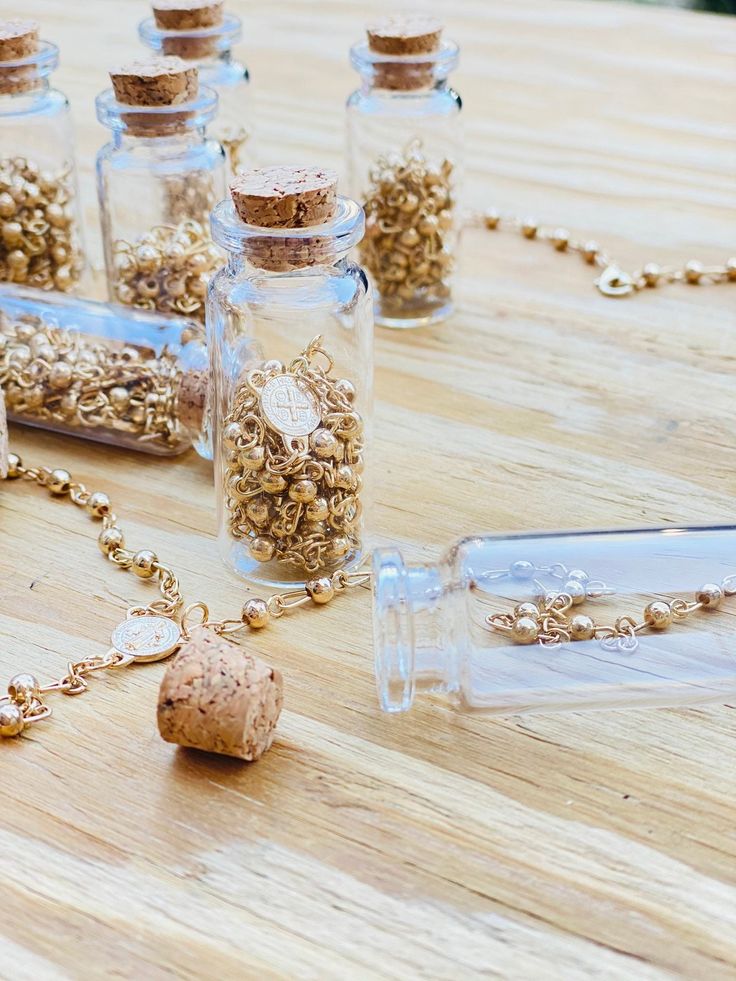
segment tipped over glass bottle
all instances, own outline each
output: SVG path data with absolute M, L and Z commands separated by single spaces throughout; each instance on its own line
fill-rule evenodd
M 736 610 L 736 526 L 468 537 L 449 549 L 436 564 L 407 563 L 396 549 L 379 549 L 374 555 L 374 635 L 378 693 L 382 708 L 390 713 L 408 710 L 419 695 L 436 694 L 450 699 L 459 710 L 507 715 L 535 711 L 682 705 L 729 698 L 736 694 L 735 616 Z
M 143 309 L 191 317 L 204 322 L 207 281 L 223 260 L 213 243 L 209 231 L 209 212 L 226 190 L 226 158 L 220 143 L 207 138 L 204 127 L 215 117 L 218 96 L 211 90 L 199 87 L 197 69 L 177 58 L 167 57 L 145 64 L 134 63 L 110 73 L 114 88 L 97 97 L 97 118 L 112 130 L 112 140 L 97 154 L 97 182 L 109 296 L 111 300 Z
M 392 327 L 416 327 L 440 321 L 452 313 L 452 286 L 460 224 L 459 199 L 463 163 L 460 124 L 461 97 L 449 86 L 448 77 L 458 60 L 457 45 L 442 38 L 442 26 L 431 17 L 390 17 L 368 27 L 367 40 L 351 48 L 351 62 L 361 75 L 361 86 L 347 102 L 347 126 L 350 193 L 363 205 L 366 215 L 366 234 L 359 253 L 375 287 L 376 323 Z
M 195 322 L 82 299 L 55 292 L 44 293 L 4 283 L 0 287 L 0 388 L 4 393 L 8 416 L 11 421 L 158 455 L 174 455 L 194 447 L 201 457 L 211 458 L 208 361 L 202 326 Z
M 50 76 L 58 64 L 58 47 L 38 39 L 38 26 L 34 21 L 0 21 L 0 280 L 37 288 L 70 291 L 78 285 L 84 269 L 80 208 L 72 128 L 68 101 L 62 93 L 50 87 Z
M 232 49 L 241 39 L 242 25 L 240 18 L 233 14 L 224 12 L 222 0 L 152 0 L 152 15 L 139 23 L 139 35 L 143 43 L 158 55 L 176 56 L 198 67 L 200 82 L 218 93 L 218 115 L 210 129 L 211 135 L 220 142 L 226 151 L 231 175 L 253 165 L 253 110 L 249 71 L 246 66 L 234 57 Z
M 281 588 L 358 565 L 365 550 L 369 491 L 367 484 L 372 400 L 373 317 L 370 292 L 363 270 L 347 258 L 363 233 L 363 214 L 356 202 L 336 195 L 336 174 L 320 170 L 277 167 L 244 174 L 231 185 L 232 200 L 222 202 L 212 214 L 213 239 L 227 251 L 228 263 L 211 281 L 208 303 L 208 329 L 213 387 L 219 542 L 224 563 L 243 578 Z

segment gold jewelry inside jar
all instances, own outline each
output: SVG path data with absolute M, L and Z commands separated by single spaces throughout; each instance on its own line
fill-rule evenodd
M 23 157 L 0 157 L 0 280 L 46 289 L 71 290 L 79 281 L 83 266 L 83 259 L 71 205 L 74 194 L 72 171 L 67 165 L 56 171 L 43 171 L 35 162 Z
M 364 422 L 354 406 L 355 388 L 349 380 L 331 378 L 334 362 L 316 337 L 299 357 L 287 365 L 277 361 L 266 361 L 248 371 L 234 394 L 232 410 L 224 421 L 221 437 L 224 466 L 224 494 L 232 538 L 247 540 L 252 558 L 260 563 L 276 561 L 310 574 L 345 562 L 361 548 L 360 528 L 364 435 Z
M 450 236 L 454 227 L 453 164 L 448 158 L 432 164 L 425 155 L 420 141 L 414 141 L 399 154 L 387 154 L 378 158 L 369 173 L 369 187 L 365 196 L 366 234 L 360 248 L 361 260 L 373 278 L 385 309 L 394 308 L 399 315 L 402 310 L 415 315 L 444 303 L 451 294 L 449 279 L 453 269 L 453 255 L 450 249 Z
M 0 312 L 0 387 L 4 390 L 8 414 L 19 421 L 70 431 L 109 431 L 113 438 L 128 437 L 123 441 L 144 444 L 153 451 L 176 452 L 190 444 L 179 419 L 179 398 L 183 374 L 178 355 L 165 346 L 159 354 L 151 347 L 94 338 L 72 329 L 59 327 L 36 316 L 25 315 L 14 321 Z M 182 343 L 192 339 L 191 328 L 184 328 Z
M 174 225 L 159 225 L 133 243 L 120 239 L 113 243 L 114 281 L 114 295 L 118 302 L 143 309 L 188 316 L 204 322 L 206 293 L 209 276 L 223 264 L 220 254 L 201 222 L 186 220 Z

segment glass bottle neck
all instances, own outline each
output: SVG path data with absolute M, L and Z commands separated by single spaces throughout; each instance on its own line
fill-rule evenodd
M 179 152 L 201 144 L 205 141 L 206 135 L 204 127 L 195 127 L 178 133 L 162 135 L 146 135 L 136 132 L 131 132 L 127 129 L 114 129 L 112 133 L 112 143 L 115 148 L 124 150 L 136 148 L 147 147 L 154 149 L 159 153 L 168 153 L 175 154 Z

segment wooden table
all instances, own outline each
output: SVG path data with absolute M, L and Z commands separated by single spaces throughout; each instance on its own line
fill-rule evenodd
M 368 596 L 360 592 L 323 610 L 304 611 L 248 642 L 286 674 L 286 705 L 274 750 L 255 766 L 176 750 L 157 738 L 154 713 L 161 664 L 95 679 L 85 698 L 56 700 L 53 721 L 0 748 L 4 801 L 0 816 L 1 976 L 11 978 L 445 978 L 735 978 L 736 968 L 735 706 L 692 710 L 468 720 L 431 701 L 404 718 L 383 717 L 374 698 Z M 473 231 L 465 241 L 461 309 L 449 324 L 419 333 L 380 332 L 377 338 L 377 531 L 427 559 L 460 534 L 486 529 L 584 527 L 734 520 L 734 296 L 729 287 L 674 287 L 618 302 L 597 295 L 589 268 L 540 244 Z M 464 53 L 457 84 L 465 99 L 472 198 L 595 236 L 628 268 L 645 261 L 722 260 L 734 253 L 736 20 L 605 2 L 465 0 L 446 12 Z M 24 666 L 47 678 L 64 672 L 67 659 L 100 653 L 123 608 L 150 595 L 144 585 L 102 563 L 86 518 L 23 484 L 0 487 L 0 663 L 3 678 Z M 262 156 L 269 161 L 339 162 L 344 98 L 355 82 L 345 56 L 367 13 L 357 0 L 229 5 L 247 17 L 245 50 L 259 101 Z M 227 576 L 216 554 L 210 468 L 191 455 L 169 462 L 15 428 L 10 439 L 27 462 L 66 466 L 79 478 L 112 494 L 130 542 L 154 548 L 180 572 L 186 596 L 207 598 L 219 616 L 239 610 L 246 590 Z M 31 0 L 23 7 L 63 49 L 57 84 L 71 96 L 77 121 L 85 195 L 93 200 L 92 159 L 105 134 L 93 119 L 92 97 L 105 83 L 105 68 L 138 51 L 133 30 L 144 3 Z

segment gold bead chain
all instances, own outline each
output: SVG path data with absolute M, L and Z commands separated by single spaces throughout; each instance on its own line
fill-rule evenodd
M 481 215 L 476 216 L 472 224 L 492 231 L 507 228 L 517 231 L 527 240 L 538 240 L 548 242 L 559 253 L 576 253 L 589 265 L 598 267 L 601 271 L 594 282 L 601 294 L 611 297 L 622 297 L 649 288 L 654 288 L 666 284 L 682 282 L 693 286 L 714 283 L 736 282 L 736 256 L 728 258 L 723 265 L 706 266 L 697 260 L 690 260 L 681 267 L 661 267 L 651 261 L 632 273 L 625 272 L 600 247 L 595 241 L 575 240 L 567 229 L 540 226 L 535 219 L 501 215 L 498 211 L 491 209 Z
M 254 597 L 245 601 L 239 619 L 210 620 L 208 606 L 200 600 L 183 609 L 184 600 L 178 579 L 172 569 L 160 562 L 155 552 L 149 549 L 131 550 L 125 547 L 125 540 L 107 494 L 97 491 L 91 492 L 63 469 L 26 468 L 17 454 L 9 453 L 7 480 L 24 479 L 46 488 L 53 497 L 65 498 L 86 511 L 92 519 L 103 523 L 97 542 L 103 555 L 118 568 L 132 572 L 141 579 L 156 581 L 161 598 L 145 606 L 132 607 L 127 612 L 128 618 L 150 617 L 170 626 L 168 645 L 164 644 L 157 653 L 134 651 L 130 653 L 114 646 L 105 655 L 68 662 L 66 675 L 43 686 L 34 675 L 24 672 L 15 675 L 9 682 L 6 695 L 0 698 L 0 737 L 17 736 L 28 726 L 49 717 L 53 713 L 44 696 L 55 691 L 75 696 L 88 690 L 87 676 L 102 670 L 128 666 L 132 663 L 159 660 L 175 652 L 195 628 L 209 628 L 219 635 L 229 635 L 246 628 L 259 629 L 288 612 L 309 602 L 322 606 L 348 588 L 366 585 L 372 575 L 366 571 L 348 572 L 344 570 L 307 581 L 304 587 L 275 594 L 266 600 Z
M 639 647 L 638 635 L 646 630 L 661 631 L 684 620 L 697 611 L 713 611 L 720 606 L 724 598 L 736 596 L 736 574 L 729 575 L 719 583 L 706 583 L 695 592 L 693 602 L 682 599 L 668 600 L 656 599 L 646 605 L 640 618 L 629 615 L 618 616 L 612 624 L 600 624 L 586 613 L 572 611 L 587 600 L 595 600 L 615 593 L 603 581 L 593 579 L 583 570 L 569 570 L 561 563 L 545 566 L 536 566 L 530 562 L 522 560 L 512 563 L 508 570 L 497 570 L 484 577 L 492 581 L 506 578 L 531 581 L 530 599 L 516 604 L 512 612 L 493 613 L 486 616 L 486 623 L 493 631 L 509 635 L 516 644 L 557 648 L 570 642 L 598 640 L 605 650 L 632 653 Z M 562 581 L 560 589 L 547 589 L 539 575 Z

